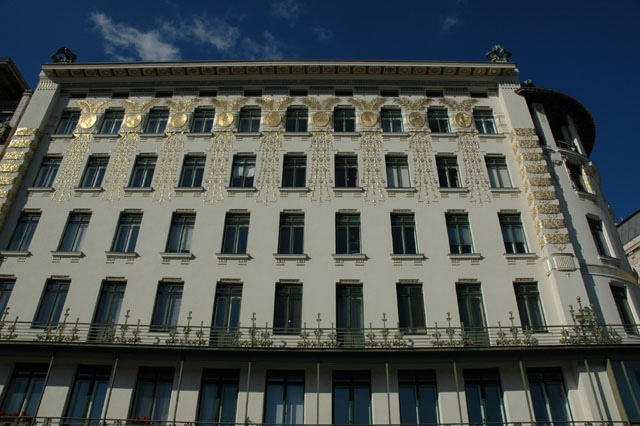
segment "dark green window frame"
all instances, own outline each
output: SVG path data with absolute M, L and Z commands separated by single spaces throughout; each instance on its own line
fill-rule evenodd
M 520 214 L 511 214 L 501 213 L 498 215 L 506 254 L 523 254 L 528 253 L 528 249 Z
M 78 123 L 80 116 L 80 111 L 74 110 L 67 110 L 63 112 L 63 113 L 56 129 L 55 134 L 72 134 L 76 127 Z
M 302 313 L 302 301 L 303 289 L 302 284 L 288 284 L 278 283 L 276 287 L 275 297 L 273 330 L 274 334 L 296 334 L 300 333 Z
M 100 131 L 100 134 L 118 134 L 124 117 L 124 111 L 120 110 L 107 110 L 104 117 Z
M 195 213 L 174 213 L 172 217 L 166 248 L 166 253 L 190 253 L 190 246 L 194 231 L 195 221 L 196 217 Z
M 167 332 L 175 329 L 178 323 L 184 284 L 181 282 L 171 282 L 161 281 L 158 285 L 151 323 L 150 328 L 150 332 Z
M 134 253 L 142 219 L 142 213 L 121 213 L 112 245 L 111 252 L 128 253 Z
M 441 108 L 429 108 L 427 114 L 427 116 L 430 129 L 432 133 L 451 133 L 449 122 L 449 118 L 447 109 Z
M 304 254 L 304 214 L 294 213 L 282 213 L 280 217 L 278 248 L 278 254 Z
M 193 120 L 190 133 L 207 133 L 211 132 L 214 123 L 215 111 L 212 109 L 206 109 L 202 108 L 200 109 L 196 109 L 194 113 Z
M 399 322 L 400 329 L 405 333 L 409 333 L 413 334 L 426 332 L 426 319 L 424 305 L 424 300 L 422 284 L 397 284 L 397 299 Z
M 534 332 L 546 332 L 547 330 L 539 293 L 537 283 L 533 282 L 531 283 L 514 283 L 514 288 L 521 324 L 524 330 L 531 330 Z
M 297 107 L 287 108 L 286 119 L 286 124 L 285 128 L 286 132 L 307 132 L 308 122 L 308 110 L 304 108 Z
M 149 113 L 147 122 L 144 133 L 149 134 L 160 134 L 165 131 L 169 115 L 169 110 L 165 109 L 152 109 Z
M 450 254 L 468 254 L 474 252 L 472 238 L 468 216 L 465 212 L 464 214 L 446 214 L 446 221 L 449 240 L 450 250 Z
M 346 214 L 338 213 L 336 216 L 336 254 L 361 254 L 361 245 L 360 214 Z
M 305 370 L 276 370 L 274 371 L 267 371 L 264 404 L 264 410 L 263 421 L 265 425 L 299 425 L 304 423 L 304 394 L 305 374 Z M 275 417 L 280 414 L 279 418 Z
M 509 174 L 505 157 L 487 156 L 485 160 L 490 182 L 491 188 L 512 188 L 512 183 Z
M 64 307 L 70 284 L 69 280 L 59 280 L 49 279 L 46 283 L 32 327 L 36 328 L 55 327 L 57 326 Z
M 605 238 L 602 223 L 602 221 L 597 219 L 587 218 L 588 222 L 591 233 L 599 255 L 602 256 L 609 257 L 611 256 L 608 245 Z
M 286 188 L 302 188 L 306 186 L 306 155 L 285 155 L 283 162 L 283 176 L 282 185 Z
M 383 132 L 388 133 L 401 133 L 404 131 L 403 126 L 402 112 L 400 109 L 390 108 L 383 108 L 380 113 L 381 117 L 381 121 Z
M 639 335 L 639 331 L 629 304 L 627 296 L 627 291 L 624 286 L 610 285 L 611 291 L 620 317 L 621 321 L 624 326 L 627 333 L 635 335 Z
M 497 133 L 493 115 L 493 113 L 491 110 L 477 109 L 473 111 L 473 113 L 475 124 L 478 133 L 483 134 L 495 134 Z
M 440 187 L 443 188 L 458 188 L 462 187 L 461 181 L 460 179 L 457 158 L 450 156 L 436 156 L 436 163 Z
M 44 188 L 48 188 L 52 187 L 58 172 L 61 161 L 61 157 L 52 157 L 48 156 L 43 158 L 42 162 L 34 183 L 34 187 Z
M 335 155 L 335 185 L 339 188 L 354 188 L 358 187 L 358 161 L 357 156 L 351 155 Z
M 199 425 L 209 425 L 209 426 L 226 424 L 230 425 L 235 423 L 236 418 L 238 387 L 239 389 L 239 370 L 233 369 L 222 369 L 207 368 L 203 369 L 201 386 L 199 396 L 197 421 Z
M 463 330 L 464 329 L 471 344 L 485 346 L 489 344 L 489 338 L 487 333 L 485 309 L 480 284 L 461 284 L 457 283 L 456 289 L 460 319 Z
M 225 254 L 246 254 L 249 227 L 250 215 L 243 213 L 227 213 L 225 220 L 225 225 L 221 252 Z
M 407 156 L 389 155 L 386 158 L 387 183 L 389 188 L 407 188 L 411 186 L 409 175 L 408 160 Z
M 109 160 L 109 156 L 99 155 L 95 155 L 89 157 L 80 186 L 84 188 L 100 188 L 107 169 Z
M 233 160 L 232 173 L 230 184 L 230 187 L 235 188 L 249 188 L 253 187 L 255 174 L 256 157 L 252 155 L 236 155 Z
M 355 109 L 351 108 L 336 108 L 334 111 L 334 132 L 355 132 Z
M 243 108 L 240 110 L 239 117 L 238 133 L 256 133 L 260 131 L 261 112 L 260 108 Z
M 544 367 L 546 368 L 527 368 L 527 376 L 532 404 L 533 413 L 537 424 L 567 424 L 571 419 L 568 408 L 569 404 L 565 387 L 561 368 Z
M 32 239 L 37 227 L 41 214 L 40 212 L 22 212 L 14 230 L 10 241 L 6 250 L 13 251 L 28 251 Z
M 474 425 L 483 424 L 500 424 L 504 421 L 505 417 L 503 398 L 503 392 L 501 387 L 499 369 L 464 369 L 463 372 L 469 422 Z
M 415 218 L 413 213 L 391 213 L 391 220 L 393 254 L 417 254 L 417 242 Z
M 357 424 L 361 425 L 366 424 L 371 424 L 372 420 L 371 407 L 371 379 L 369 371 L 347 371 L 333 370 L 333 390 L 332 394 L 333 404 L 332 424 L 348 425 Z
M 199 155 L 187 155 L 184 159 L 179 183 L 179 187 L 188 188 L 192 188 L 201 187 L 203 178 L 206 160 L 206 157 Z
M 399 370 L 398 375 L 400 411 L 400 423 L 403 425 L 434 425 L 439 423 L 438 414 L 438 394 L 436 378 L 436 374 L 434 370 Z
M 151 155 L 137 155 L 129 185 L 130 187 L 143 188 L 149 188 L 151 185 L 155 169 L 157 158 Z

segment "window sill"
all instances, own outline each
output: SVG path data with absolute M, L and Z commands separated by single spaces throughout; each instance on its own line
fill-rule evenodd
M 388 137 L 394 137 L 392 136 L 401 137 L 407 137 L 408 135 L 408 133 L 403 131 L 404 132 L 384 132 L 383 130 L 382 134 L 383 136 Z
M 74 191 L 80 193 L 99 193 L 103 191 L 103 187 L 74 187 Z
M 473 253 L 459 254 L 449 253 L 448 256 L 451 260 L 474 260 L 478 261 L 482 259 L 483 259 L 483 257 L 481 253 Z
M 278 188 L 280 192 L 293 193 L 302 193 L 309 192 L 309 187 L 280 187 Z
M 230 260 L 248 260 L 252 257 L 247 253 L 236 254 L 228 253 L 216 253 L 216 257 L 219 259 Z
M 335 192 L 354 193 L 359 193 L 364 192 L 364 188 L 360 187 L 333 187 L 333 191 Z
M 614 257 L 601 255 L 598 255 L 599 260 L 603 263 L 607 265 L 609 265 L 620 268 L 621 266 L 621 261 L 618 259 Z
M 468 193 L 469 189 L 466 187 L 440 187 L 439 189 L 440 193 Z
M 31 256 L 31 252 L 27 250 L 23 251 L 13 250 L 1 250 L 0 252 L 0 256 L 5 257 L 11 257 L 24 258 L 29 257 Z
M 254 187 L 225 187 L 226 191 L 228 192 L 235 193 L 233 192 L 242 193 L 246 193 L 257 192 L 257 189 Z
M 288 132 L 286 131 L 282 134 L 285 136 L 309 136 L 310 134 L 310 132 Z
M 154 191 L 155 190 L 151 187 L 125 187 L 124 190 L 125 193 L 150 193 Z
M 139 136 L 142 138 L 163 137 L 165 136 L 165 133 L 139 133 Z
M 85 256 L 83 252 L 81 251 L 51 251 L 52 256 L 55 258 L 66 258 L 77 259 L 81 258 Z
M 51 193 L 55 191 L 56 190 L 52 187 L 29 187 L 27 188 L 26 189 L 27 193 Z
M 387 192 L 396 193 L 414 193 L 418 190 L 417 189 L 413 187 L 386 187 Z
M 205 188 L 200 186 L 198 187 L 177 187 L 173 189 L 177 193 L 197 193 L 204 192 Z
M 182 260 L 187 259 L 191 259 L 194 257 L 192 253 L 189 252 L 187 253 L 161 252 L 160 254 L 164 261 L 165 260 L 171 260 L 178 259 Z
M 118 252 L 106 251 L 105 253 L 108 259 L 131 259 L 139 257 L 139 254 L 136 252 Z
M 490 188 L 491 192 L 494 193 L 502 194 L 502 193 L 506 194 L 513 193 L 520 193 L 521 191 L 519 188 L 515 187 L 504 187 L 500 188 Z
M 294 254 L 286 254 L 274 253 L 273 255 L 275 259 L 292 260 L 304 260 L 308 259 L 308 255 L 306 253 Z
M 363 261 L 367 259 L 367 258 L 366 254 L 335 254 L 335 253 L 331 255 L 334 260 L 339 261 Z
M 392 260 L 400 260 L 398 261 L 407 260 L 424 260 L 426 256 L 422 253 L 418 253 L 416 254 L 390 254 Z
M 478 136 L 481 138 L 501 137 L 503 136 L 502 134 L 497 132 L 495 133 L 482 133 L 478 132 Z
M 588 192 L 577 190 L 576 189 L 577 194 L 580 199 L 584 199 L 589 200 L 594 202 L 597 201 L 597 196 L 594 194 Z
M 440 137 L 453 137 L 457 136 L 456 133 L 451 132 L 443 133 L 433 132 L 432 131 L 431 136 Z
M 106 134 L 96 133 L 98 134 L 94 134 L 94 137 L 110 139 L 116 139 L 121 136 L 117 133 L 113 134 L 109 133 L 109 134 L 104 133 Z
M 74 136 L 74 134 L 52 134 L 49 136 L 53 139 L 72 139 Z
M 239 132 L 239 131 L 235 134 L 239 137 L 249 137 L 253 138 L 254 137 L 258 137 L 262 136 L 262 133 L 260 132 Z
M 360 133 L 358 132 L 333 132 L 334 136 L 343 137 L 356 137 L 360 135 Z
M 533 253 L 504 253 L 503 256 L 508 260 L 534 260 L 538 258 L 537 254 Z

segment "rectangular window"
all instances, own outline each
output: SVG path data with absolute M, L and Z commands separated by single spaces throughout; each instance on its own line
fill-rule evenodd
M 280 217 L 279 237 L 278 246 L 278 254 L 304 254 L 304 249 L 303 245 L 304 239 L 304 214 L 294 214 L 282 213 Z
M 406 156 L 386 156 L 387 185 L 391 188 L 407 188 L 411 186 L 409 178 L 408 160 Z
M 463 369 L 469 424 L 502 424 L 504 417 L 502 389 L 501 391 L 499 370 L 495 369 Z
M 488 173 L 490 184 L 492 188 L 511 188 L 512 185 L 507 167 L 506 160 L 504 157 L 495 157 L 485 157 L 485 161 Z
M 200 156 L 186 155 L 182 166 L 182 170 L 179 182 L 179 187 L 188 188 L 192 188 L 201 187 L 205 167 L 206 157 Z
M 471 343 L 475 345 L 489 345 L 489 340 L 486 328 L 486 320 L 482 294 L 480 284 L 456 284 L 456 288 L 461 325 L 469 337 Z
M 521 220 L 520 214 L 498 214 L 506 253 L 511 254 L 519 254 L 528 253 L 528 250 Z
M 62 313 L 69 287 L 70 283 L 69 281 L 57 280 L 48 279 L 46 284 L 34 322 L 34 327 L 40 328 L 49 327 L 56 327 Z
M 169 111 L 164 109 L 152 109 L 149 113 L 145 131 L 144 133 L 151 134 L 159 134 L 164 132 L 166 127 L 169 115 Z
M 308 111 L 306 108 L 288 108 L 286 115 L 286 132 L 307 132 Z
M 627 333 L 637 335 L 638 331 L 627 297 L 627 292 L 625 287 L 611 285 L 610 287 L 621 321 L 624 326 Z
M 491 110 L 477 109 L 473 111 L 474 120 L 477 131 L 481 134 L 497 134 L 496 129 L 494 121 L 493 114 Z
M 371 424 L 371 380 L 369 371 L 333 371 L 333 405 L 332 423 L 340 425 L 360 425 Z
M 37 175 L 33 185 L 34 187 L 45 188 L 51 188 L 55 180 L 61 161 L 61 157 L 44 157 Z
M 362 285 L 358 284 L 349 285 L 339 284 L 336 287 L 336 320 L 338 336 L 338 341 L 346 348 L 362 348 L 364 345 L 364 338 L 363 297 L 363 292 Z
M 114 110 L 109 110 L 105 113 L 100 132 L 100 134 L 118 134 L 123 120 L 124 115 L 124 111 Z
M 231 345 L 235 338 L 235 334 L 239 325 L 239 321 L 242 295 L 242 285 L 236 284 L 232 284 L 218 283 L 216 290 L 211 332 L 210 343 L 212 346 L 219 345 Z
M 399 321 L 399 326 L 404 333 L 422 333 L 426 332 L 426 323 L 423 293 L 421 284 L 397 284 L 397 298 Z
M 338 213 L 336 216 L 336 254 L 361 254 L 360 225 L 360 214 L 342 214 Z
M 141 223 L 142 217 L 142 213 L 122 213 L 120 216 L 111 250 L 112 252 L 127 253 L 134 253 Z
M 199 397 L 197 424 L 201 425 L 203 424 L 211 426 L 222 424 L 234 424 L 236 420 L 236 410 L 239 382 L 239 371 L 232 369 L 220 369 L 204 368 L 203 372 L 201 389 Z
M 460 180 L 458 172 L 457 158 L 455 157 L 436 156 L 436 164 L 438 173 L 440 188 L 458 188 L 462 186 Z
M 92 324 L 92 328 L 90 334 L 90 340 L 99 341 L 110 339 L 114 330 L 114 325 L 117 324 L 124 295 L 125 291 L 126 283 L 121 281 L 103 281 L 102 286 Z
M 173 282 L 160 282 L 158 286 L 155 304 L 151 324 L 150 331 L 160 332 L 173 330 L 178 322 L 183 289 L 183 283 Z
M 335 155 L 335 184 L 337 188 L 354 187 L 358 187 L 358 165 L 356 156 L 348 155 Z
M 66 420 L 71 423 L 98 423 L 101 419 L 110 377 L 111 366 L 103 366 L 80 365 L 77 371 L 72 390 L 70 401 L 65 414 Z
M 91 213 L 84 213 L 72 212 L 69 216 L 58 251 L 67 252 L 79 252 L 81 248 L 91 217 Z
M 546 368 L 527 368 L 527 374 L 531 398 L 535 420 L 541 424 L 551 424 L 551 422 L 560 422 L 554 424 L 560 424 L 571 421 L 568 412 L 568 406 L 567 393 L 563 381 L 562 372 L 560 368 Z
M 595 245 L 600 256 L 610 256 L 610 252 L 604 234 L 601 220 L 594 219 L 588 218 L 588 222 Z
M 264 414 L 264 424 L 273 425 L 302 425 L 304 421 L 304 371 L 267 371 Z
M 140 188 L 144 187 L 147 188 L 151 187 L 153 177 L 156 163 L 156 157 L 148 155 L 139 155 L 136 159 L 129 185 L 131 187 Z
M 404 425 L 433 424 L 438 424 L 438 408 L 437 404 L 438 397 L 435 371 L 427 370 L 418 370 L 414 371 L 404 370 L 398 371 L 400 410 L 400 423 Z
M 255 163 L 256 161 L 255 156 L 242 155 L 235 155 L 233 161 L 233 165 L 230 186 L 236 188 L 253 188 L 255 172 Z
M 351 108 L 336 108 L 334 111 L 334 132 L 355 132 L 355 109 Z
M 473 253 L 473 245 L 468 216 L 465 212 L 464 214 L 446 214 L 446 222 L 451 254 L 460 254 Z
M 417 254 L 417 248 L 414 213 L 402 214 L 391 214 L 391 228 L 392 234 L 393 254 Z
M 432 133 L 450 133 L 449 119 L 447 110 L 442 108 L 429 108 L 427 114 L 429 126 Z
M 56 129 L 55 134 L 72 134 L 76 127 L 80 117 L 80 111 L 67 110 L 63 112 L 63 113 Z
M 9 299 L 15 283 L 15 279 L 0 279 L 0 319 L 5 312 L 6 308 L 7 308 Z
M 247 245 L 249 225 L 250 216 L 247 214 L 227 213 L 225 220 L 225 224 L 222 247 L 222 253 L 227 254 L 246 254 L 247 250 Z
M 88 161 L 80 186 L 84 188 L 100 188 L 109 162 L 109 157 L 101 156 L 91 156 Z
M 172 218 L 170 230 L 166 248 L 166 253 L 190 253 L 190 246 L 195 223 L 195 214 L 189 213 L 174 213 Z
M 537 283 L 514 283 L 514 289 L 520 318 L 523 329 L 527 330 L 531 330 L 535 332 L 542 332 L 546 331 L 546 326 L 543 312 L 537 285 Z
M 302 284 L 277 284 L 276 288 L 274 314 L 274 334 L 299 334 L 301 325 L 302 295 Z
M 383 132 L 390 133 L 396 133 L 403 132 L 403 127 L 402 114 L 400 109 L 395 109 L 385 108 L 381 110 L 381 121 Z
M 191 133 L 207 133 L 211 132 L 213 126 L 214 120 L 215 111 L 212 109 L 197 109 L 194 114 L 193 119 L 191 130 Z
M 24 413 L 25 416 L 34 416 L 42 393 L 48 368 L 48 364 L 36 364 L 18 363 L 15 366 L 12 376 L 7 388 L 0 410 L 7 414 L 16 413 Z
M 7 248 L 7 250 L 14 251 L 28 251 L 32 238 L 34 234 L 41 215 L 39 212 L 22 212 Z
M 241 108 L 239 116 L 239 120 L 238 133 L 255 133 L 260 131 L 260 127 L 261 111 L 259 108 Z
M 133 399 L 132 409 L 129 418 L 135 420 L 166 421 L 168 417 L 169 407 L 173 382 L 174 368 L 170 367 L 140 367 Z
M 566 162 L 567 171 L 571 182 L 576 191 L 589 192 L 586 184 L 582 166 L 571 162 Z
M 284 188 L 301 187 L 306 187 L 306 156 L 302 155 L 285 155 L 283 163 L 283 180 L 282 184 Z

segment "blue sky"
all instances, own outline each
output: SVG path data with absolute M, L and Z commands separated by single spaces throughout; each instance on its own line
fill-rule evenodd
M 183 2 L 162 0 L 150 1 L 138 0 L 99 2 L 59 1 L 39 2 L 0 0 L 3 22 L 0 26 L 0 56 L 12 57 L 32 88 L 36 85 L 40 67 L 59 46 L 68 45 L 78 56 L 78 62 L 244 59 L 380 59 L 482 61 L 486 52 L 495 44 L 502 44 L 513 53 L 512 60 L 517 63 L 523 79 L 533 79 L 536 85 L 565 92 L 582 102 L 592 113 L 597 127 L 596 145 L 591 157 L 602 173 L 604 192 L 618 219 L 640 208 L 640 175 L 636 169 L 640 160 L 640 137 L 633 127 L 640 119 L 638 78 L 632 74 L 640 68 L 640 1 L 564 1 L 508 2 L 463 0 L 381 1 L 349 1 L 264 0 Z

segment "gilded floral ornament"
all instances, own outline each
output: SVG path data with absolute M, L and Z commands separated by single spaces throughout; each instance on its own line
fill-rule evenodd
M 180 160 L 184 147 L 186 137 L 183 130 L 179 132 L 167 132 L 167 136 L 164 138 L 160 160 L 152 184 L 154 190 L 153 200 L 161 203 L 167 200 L 170 200 L 173 194 L 174 188 L 177 183 L 177 172 Z
M 376 114 L 370 111 L 366 111 L 360 115 L 360 120 L 363 125 L 367 127 L 372 127 L 378 122 Z
M 384 176 L 384 165 L 382 157 L 382 135 L 378 132 L 366 131 L 361 133 L 360 142 L 360 149 L 362 153 L 362 174 L 361 185 L 365 192 L 365 200 L 374 204 L 385 199 L 385 190 L 386 182 Z
M 202 102 L 202 99 L 198 98 L 186 99 L 188 100 L 182 100 L 173 98 L 166 100 L 166 104 L 170 107 L 172 111 L 181 112 L 191 112 L 196 106 Z M 176 127 L 182 127 L 180 126 L 173 126 Z
M 313 114 L 313 124 L 318 127 L 324 127 L 329 123 L 330 119 L 329 115 L 327 112 L 323 111 L 318 111 Z
M 476 196 L 481 205 L 483 201 L 483 196 L 488 202 L 490 199 L 490 188 L 488 179 L 486 176 L 484 161 L 480 149 L 477 133 L 475 131 L 471 132 L 458 132 L 458 149 L 462 155 L 463 166 L 465 173 L 466 182 L 470 192 L 470 200 L 473 201 Z
M 64 156 L 53 184 L 55 191 L 52 195 L 52 199 L 59 201 L 69 200 L 72 197 L 73 189 L 79 182 L 81 173 L 85 160 L 86 155 L 89 151 L 94 138 L 93 133 L 81 133 L 74 136 Z
M 279 126 L 282 121 L 282 114 L 276 111 L 271 111 L 266 114 L 265 118 L 265 122 L 268 126 L 273 127 Z
M 306 97 L 301 99 L 301 102 L 308 106 L 311 110 L 318 111 L 330 111 L 334 109 L 332 108 L 342 100 L 334 97 L 324 99 L 322 100 L 318 98 L 312 97 Z
M 188 120 L 188 115 L 183 112 L 179 112 L 172 115 L 169 121 L 170 125 L 175 128 L 180 128 L 184 126 L 187 122 Z
M 394 102 L 399 105 L 403 108 L 403 110 L 415 112 L 420 112 L 425 110 L 432 101 L 431 99 L 421 97 L 421 98 L 414 100 L 407 97 L 395 98 Z
M 159 102 L 159 99 L 153 98 L 142 101 L 138 101 L 131 99 L 121 99 L 120 101 L 127 113 L 142 113 L 147 111 L 153 106 Z
M 264 96 L 256 99 L 255 98 L 255 102 L 259 104 L 265 111 L 281 111 L 285 109 L 289 105 L 294 102 L 294 98 L 286 96 L 282 98 L 276 100 L 269 97 Z
M 211 142 L 208 168 L 204 182 L 205 193 L 203 200 L 208 201 L 212 204 L 217 201 L 222 201 L 224 197 L 224 189 L 228 177 L 227 172 L 231 152 L 233 147 L 234 135 L 232 131 L 229 130 L 225 131 L 215 131 Z
M 455 121 L 460 127 L 465 128 L 469 128 L 471 125 L 473 120 L 470 114 L 463 112 L 458 112 L 455 116 Z
M 449 107 L 452 111 L 457 112 L 471 112 L 473 106 L 477 103 L 477 99 L 466 99 L 459 102 L 451 98 L 441 98 L 441 103 Z
M 101 198 L 110 202 L 121 198 L 123 189 L 127 184 L 127 178 L 137 151 L 137 146 L 140 138 L 138 132 L 126 132 L 120 134 L 115 147 L 103 184 L 104 191 Z
M 97 115 L 94 113 L 86 113 L 88 114 L 83 114 L 83 115 L 79 120 L 78 124 L 81 128 L 86 129 L 88 129 L 92 127 L 96 124 L 97 120 Z
M 422 127 L 425 123 L 425 119 L 424 114 L 414 111 L 409 114 L 408 119 L 409 122 L 413 127 L 418 128 Z
M 211 99 L 211 103 L 218 109 L 221 111 L 230 112 L 228 111 L 237 112 L 247 101 L 248 103 L 248 98 L 241 97 L 232 100 L 220 98 L 215 98 Z
M 227 111 L 217 114 L 216 121 L 217 125 L 221 127 L 226 127 L 230 126 L 233 122 L 234 121 L 234 117 L 232 113 Z
M 333 134 L 329 131 L 317 131 L 312 133 L 309 150 L 310 152 L 310 164 L 308 181 L 311 192 L 311 200 L 321 203 L 332 199 L 332 192 L 331 188 L 333 183 L 331 168 L 331 158 L 333 154 Z
M 139 113 L 129 113 L 124 119 L 124 127 L 130 129 L 131 129 L 135 128 L 139 126 L 142 120 L 142 115 Z
M 76 101 L 77 104 L 81 109 L 82 114 L 99 114 L 103 112 L 112 104 L 113 104 L 113 100 L 110 99 L 95 103 L 84 99 L 81 99 Z
M 277 201 L 277 192 L 280 185 L 279 171 L 280 169 L 279 164 L 280 152 L 282 149 L 282 132 L 278 131 L 268 131 L 263 133 L 260 143 L 258 154 L 260 167 L 255 180 L 255 186 L 259 193 L 256 201 L 262 201 L 266 204 L 270 201 Z
M 380 97 L 372 99 L 368 101 L 363 98 L 352 97 L 347 100 L 360 111 L 378 111 L 379 109 L 386 101 L 385 99 Z
M 438 183 L 434 171 L 434 166 L 431 141 L 429 133 L 424 131 L 409 132 L 409 145 L 413 167 L 413 177 L 412 182 L 418 193 L 418 200 L 423 201 L 430 202 L 432 197 L 434 201 L 438 201 Z

